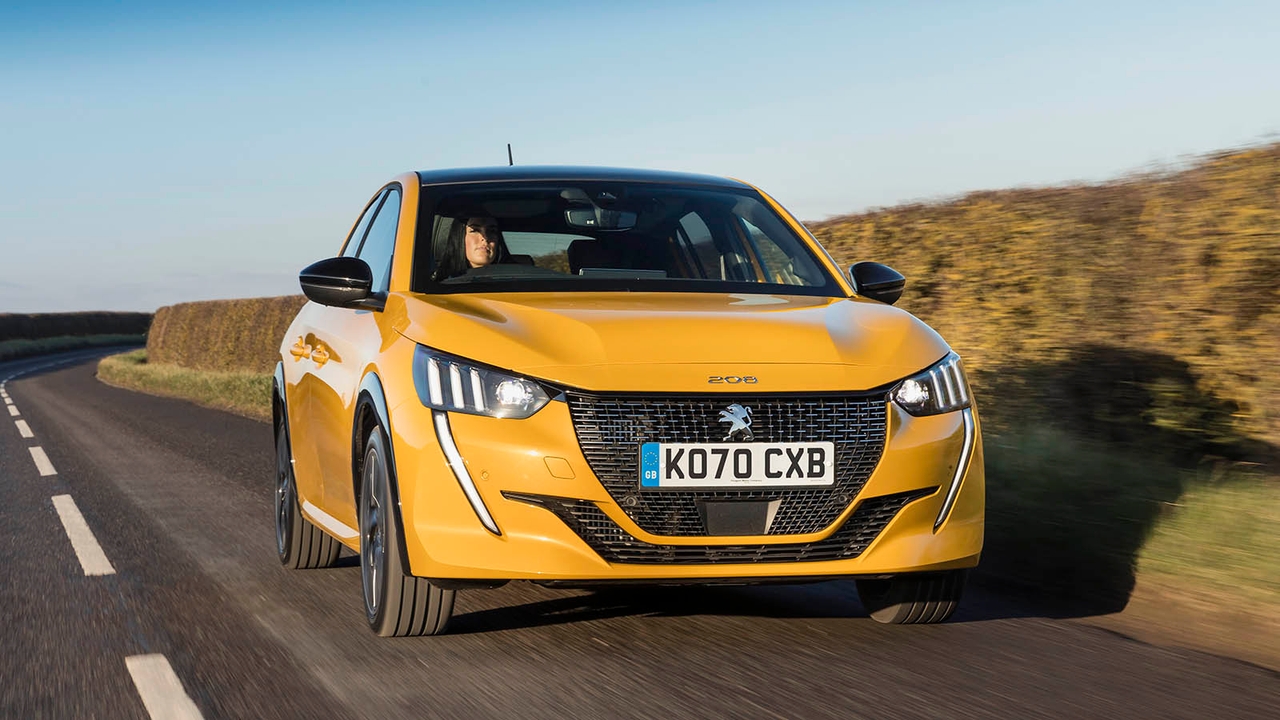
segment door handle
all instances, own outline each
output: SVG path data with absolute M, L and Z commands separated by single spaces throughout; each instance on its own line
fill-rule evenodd
M 322 366 L 330 359 L 330 355 L 321 344 L 317 343 L 311 352 L 311 359 L 315 362 L 317 366 Z
M 296 360 L 300 360 L 304 358 L 310 358 L 312 354 L 312 348 L 304 343 L 303 338 L 299 336 L 297 343 L 290 347 L 290 353 Z

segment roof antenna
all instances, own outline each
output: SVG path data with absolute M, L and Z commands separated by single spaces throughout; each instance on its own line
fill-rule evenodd
M 507 145 L 509 163 L 509 167 L 514 165 L 511 145 L 509 142 Z

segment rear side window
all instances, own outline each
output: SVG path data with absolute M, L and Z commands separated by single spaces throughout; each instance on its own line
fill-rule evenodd
M 400 192 L 394 188 L 388 191 L 382 206 L 370 227 L 357 256 L 368 264 L 372 272 L 373 277 L 372 292 L 387 292 L 389 284 L 389 277 L 400 211 Z
M 367 228 L 378 207 L 382 195 L 380 192 L 368 206 L 344 244 L 341 257 L 355 257 L 365 234 Z

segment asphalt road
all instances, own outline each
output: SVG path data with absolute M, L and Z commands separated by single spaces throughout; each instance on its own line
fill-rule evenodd
M 435 638 L 379 640 L 364 625 L 355 558 L 332 570 L 286 571 L 275 560 L 271 500 L 274 459 L 270 426 L 215 411 L 104 386 L 93 375 L 94 362 L 83 360 L 10 379 L 5 387 L 18 416 L 0 410 L 0 716 L 19 718 L 162 717 L 165 702 L 176 717 L 235 718 L 456 717 L 580 718 L 763 717 L 811 718 L 986 717 L 1274 717 L 1280 702 L 1280 674 L 1217 656 L 1146 645 L 1078 621 L 1043 618 L 1010 599 L 973 592 L 950 624 L 921 627 L 885 627 L 866 619 L 851 582 L 752 588 L 659 588 L 596 592 L 551 590 L 516 582 L 498 590 L 461 592 L 451 634 Z M 68 496 L 106 557 L 83 565 L 52 498 Z M 49 362 L 49 358 L 0 364 L 0 379 Z M 111 574 L 85 574 L 105 560 Z

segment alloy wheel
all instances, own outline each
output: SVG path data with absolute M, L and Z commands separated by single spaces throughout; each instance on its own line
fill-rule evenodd
M 361 543 L 360 550 L 366 610 L 368 617 L 375 618 L 380 607 L 382 578 L 385 571 L 385 541 L 386 529 L 381 495 L 386 481 L 386 469 L 376 452 L 370 451 L 366 457 L 364 465 L 364 490 L 362 494 L 361 531 Z

